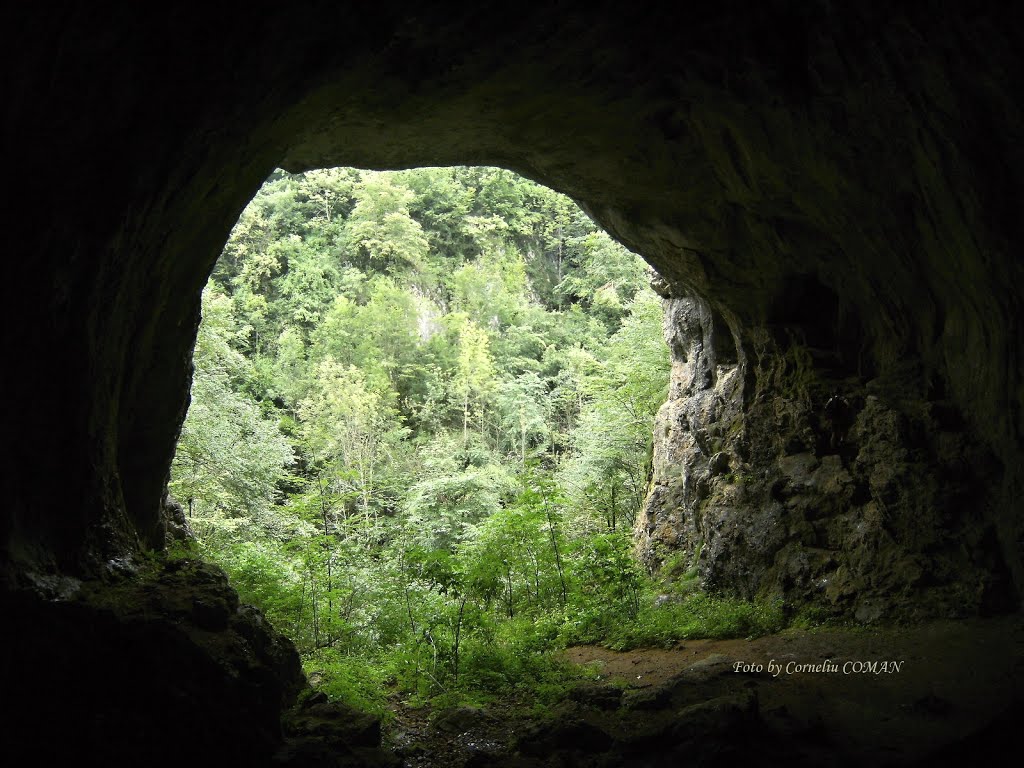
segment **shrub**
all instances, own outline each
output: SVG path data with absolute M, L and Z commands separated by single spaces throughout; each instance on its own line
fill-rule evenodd
M 371 660 L 357 656 L 345 656 L 332 649 L 322 649 L 304 658 L 304 669 L 316 688 L 334 700 L 338 700 L 354 709 L 374 714 L 386 718 L 390 716 L 384 689 L 384 685 L 387 675 L 383 666 Z

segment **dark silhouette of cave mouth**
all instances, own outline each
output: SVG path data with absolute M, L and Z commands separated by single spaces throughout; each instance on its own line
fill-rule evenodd
M 7 412 L 4 469 L 9 496 L 0 519 L 5 633 L 5 684 L 20 707 L 8 725 L 16 750 L 70 760 L 80 751 L 117 759 L 264 756 L 275 748 L 288 670 L 224 676 L 222 649 L 197 642 L 216 635 L 231 599 L 201 567 L 167 580 L 211 593 L 185 606 L 112 608 L 121 557 L 163 543 L 162 493 L 185 405 L 202 286 L 237 214 L 272 168 L 484 163 L 506 166 L 577 198 L 611 234 L 650 260 L 674 291 L 700 297 L 708 310 L 681 317 L 703 329 L 715 315 L 737 335 L 748 430 L 735 458 L 762 462 L 775 496 L 742 537 L 709 542 L 705 552 L 728 554 L 714 578 L 751 584 L 776 577 L 798 589 L 814 588 L 802 575 L 827 568 L 839 602 L 869 593 L 932 613 L 980 613 L 995 588 L 1001 609 L 1018 604 L 1024 585 L 1021 551 L 1024 480 L 1020 244 L 1024 125 L 1015 87 L 1023 70 L 1020 10 L 1007 4 L 897 8 L 889 3 L 748 7 L 730 1 L 689 8 L 687 25 L 667 24 L 641 9 L 597 7 L 580 17 L 560 6 L 441 10 L 421 4 L 274 8 L 261 15 L 218 6 L 198 17 L 177 9 L 125 8 L 110 18 L 36 5 L 7 10 L 15 34 L 3 53 L 18 76 L 3 107 L 9 173 L 25 185 L 11 205 L 10 260 L 4 285 L 5 347 L 11 360 L 28 361 L 2 383 Z M 815 456 L 818 386 L 848 385 L 872 426 L 859 450 L 884 434 L 878 461 L 895 466 L 898 445 L 910 463 L 844 482 L 851 465 Z M 848 524 L 869 534 L 832 549 L 829 537 L 843 530 L 842 505 L 799 506 L 796 492 L 817 486 L 849 494 L 863 514 Z M 239 618 L 238 634 L 273 667 L 273 639 Z M 808 416 L 786 406 L 781 395 L 809 391 Z M 189 723 L 192 741 L 167 734 L 166 723 Z M 79 578 L 87 578 L 88 599 L 65 599 Z M 938 674 L 938 684 L 969 673 L 966 663 Z M 920 717 L 942 717 L 941 705 L 925 701 Z M 667 483 L 666 505 L 683 498 Z

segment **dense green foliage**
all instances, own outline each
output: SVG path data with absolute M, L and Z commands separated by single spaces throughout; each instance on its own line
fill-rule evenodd
M 765 629 L 773 617 L 695 595 L 655 607 L 652 582 L 632 558 L 630 533 L 647 485 L 653 417 L 667 392 L 668 356 L 662 337 L 660 303 L 649 289 L 647 265 L 605 235 L 568 199 L 503 169 L 451 168 L 383 173 L 334 168 L 297 175 L 276 172 L 242 214 L 204 294 L 191 406 L 174 462 L 171 490 L 185 504 L 202 554 L 226 567 L 243 598 L 257 604 L 293 639 L 326 689 L 368 706 L 385 680 L 415 697 L 554 685 L 564 672 L 545 651 L 566 642 L 661 643 L 710 630 L 740 635 Z

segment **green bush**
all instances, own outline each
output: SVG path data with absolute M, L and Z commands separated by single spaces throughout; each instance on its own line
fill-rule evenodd
M 543 703 L 550 703 L 562 697 L 569 686 L 583 674 L 577 667 L 559 659 L 547 650 L 526 650 L 531 641 L 523 644 L 516 638 L 511 642 L 507 639 L 488 642 L 475 639 L 466 645 L 463 671 L 460 677 L 460 689 L 496 695 L 519 695 Z
M 357 656 L 344 656 L 331 649 L 323 649 L 304 658 L 304 668 L 307 675 L 315 683 L 315 687 L 331 698 L 358 710 L 372 713 L 385 718 L 390 715 L 384 690 L 384 685 L 387 675 L 384 667 L 373 660 Z

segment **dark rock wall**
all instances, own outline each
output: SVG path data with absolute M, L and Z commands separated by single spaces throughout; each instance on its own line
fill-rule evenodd
M 34 588 L 0 594 L 6 630 L 0 640 L 0 668 L 9 705 L 5 717 L 4 755 L 22 765 L 56 765 L 86 757 L 89 764 L 128 765 L 177 765 L 200 758 L 204 765 L 263 762 L 282 745 L 281 710 L 293 703 L 306 684 L 294 645 L 274 630 L 253 607 L 241 605 L 220 568 L 192 561 L 176 561 L 162 568 L 151 564 L 138 569 L 123 562 L 97 580 L 80 581 L 67 577 L 36 581 Z
M 5 500 L 0 522 L 0 549 L 9 581 L 31 569 L 93 572 L 117 553 L 163 542 L 161 493 L 185 404 L 201 287 L 237 214 L 271 168 L 347 164 L 378 167 L 455 163 L 504 164 L 573 195 L 620 240 L 647 256 L 680 295 L 701 296 L 698 313 L 731 330 L 734 361 L 718 335 L 723 372 L 693 391 L 743 395 L 722 411 L 745 437 L 720 437 L 730 472 L 713 477 L 714 512 L 748 536 L 705 541 L 707 579 L 752 592 L 775 585 L 801 593 L 827 574 L 838 601 L 860 611 L 857 593 L 938 586 L 976 606 L 1001 578 L 1024 584 L 1020 547 L 1022 474 L 1021 233 L 1021 27 L 1016 13 L 1000 4 L 748 3 L 725 1 L 682 8 L 682 23 L 635 4 L 501 8 L 410 4 L 328 4 L 237 9 L 220 3 L 196 13 L 127 6 L 108 16 L 86 5 L 62 10 L 26 4 L 2 12 L 11 40 L 0 55 L 9 78 L 2 107 L 9 207 L 4 305 Z M 845 454 L 826 451 L 819 422 L 823 393 L 841 384 L 857 411 Z M 651 518 L 689 547 L 703 522 L 688 500 L 672 500 Z M 723 477 L 747 468 L 754 478 L 743 490 L 725 489 Z M 781 514 L 785 534 L 760 536 Z M 698 402 L 693 413 L 708 415 L 719 406 Z
M 930 399 L 917 389 L 893 390 L 883 378 L 830 377 L 815 360 L 820 350 L 792 340 L 782 347 L 763 334 L 746 333 L 744 343 L 700 298 L 667 297 L 665 331 L 673 361 L 669 398 L 656 421 L 652 485 L 637 527 L 639 553 L 652 567 L 669 562 L 677 575 L 696 569 L 704 586 L 747 597 L 780 597 L 793 605 L 808 604 L 866 622 L 882 619 L 972 615 L 1013 609 L 1015 591 L 997 542 L 998 461 L 970 432 L 948 400 Z

